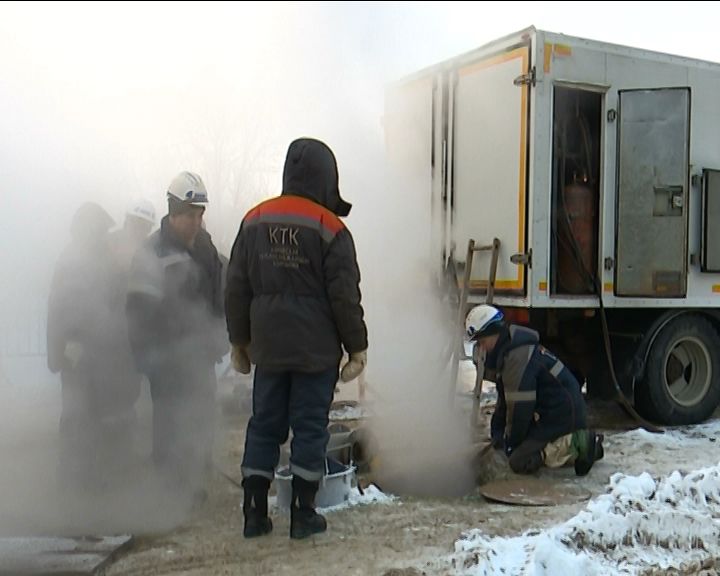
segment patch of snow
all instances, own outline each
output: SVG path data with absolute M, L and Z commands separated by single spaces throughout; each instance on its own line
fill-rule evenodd
M 584 510 L 566 522 L 540 531 L 536 530 L 512 538 L 490 537 L 477 528 L 464 533 L 455 545 L 455 551 L 450 560 L 457 576 L 490 576 L 522 573 L 527 576 L 547 576 L 555 574 L 614 575 L 639 575 L 650 569 L 666 571 L 700 569 L 704 563 L 720 555 L 720 464 L 684 474 L 676 471 L 664 478 L 654 479 L 647 472 L 634 476 L 618 473 L 611 475 L 607 493 L 590 501 Z M 665 435 L 652 435 L 652 442 L 674 442 L 683 431 L 674 430 Z M 644 432 L 635 431 L 627 435 L 647 439 Z
M 361 505 L 378 504 L 390 504 L 397 500 L 396 496 L 382 492 L 377 486 L 371 484 L 364 489 L 362 495 L 357 487 L 351 489 L 348 500 L 338 505 L 324 508 L 318 508 L 318 511 L 322 513 L 333 512 L 346 509 L 352 507 Z
M 329 420 L 333 421 L 354 420 L 367 418 L 371 415 L 364 407 L 357 405 L 345 405 L 338 409 L 331 410 L 329 414 Z

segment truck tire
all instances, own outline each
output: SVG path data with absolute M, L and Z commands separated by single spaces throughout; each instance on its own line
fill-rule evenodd
M 644 377 L 636 389 L 636 408 L 645 418 L 669 425 L 693 424 L 707 419 L 714 411 L 720 401 L 720 337 L 709 320 L 697 314 L 679 316 L 664 326 L 652 344 L 647 360 Z

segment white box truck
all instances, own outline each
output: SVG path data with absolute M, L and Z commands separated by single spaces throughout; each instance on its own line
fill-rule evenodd
M 588 382 L 590 394 L 608 391 L 612 364 L 623 391 L 643 416 L 667 424 L 693 423 L 709 417 L 720 400 L 720 64 L 583 39 L 530 28 L 426 69 L 391 86 L 387 91 L 384 121 L 387 151 L 395 174 L 413 192 L 428 224 L 429 247 L 439 280 L 451 276 L 453 287 L 462 284 L 468 241 L 490 245 L 495 237 L 500 241 L 494 285 L 494 304 L 501 307 L 510 321 L 537 328 L 543 341 Z M 486 300 L 491 252 L 476 252 L 472 258 L 468 306 Z M 605 333 L 612 353 L 605 354 Z

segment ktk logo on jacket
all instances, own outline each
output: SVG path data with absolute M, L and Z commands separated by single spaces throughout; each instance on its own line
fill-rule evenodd
M 299 232 L 299 228 L 284 227 L 276 226 L 271 226 L 269 229 L 269 240 L 271 244 L 290 245 L 299 246 L 297 236 Z

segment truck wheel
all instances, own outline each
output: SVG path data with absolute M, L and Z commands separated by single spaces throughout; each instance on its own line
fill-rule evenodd
M 653 343 L 647 361 L 644 378 L 636 390 L 636 402 L 638 411 L 647 418 L 669 425 L 691 424 L 703 421 L 711 415 L 720 401 L 720 337 L 710 322 L 704 317 L 697 315 L 684 315 L 670 321 L 661 331 Z

